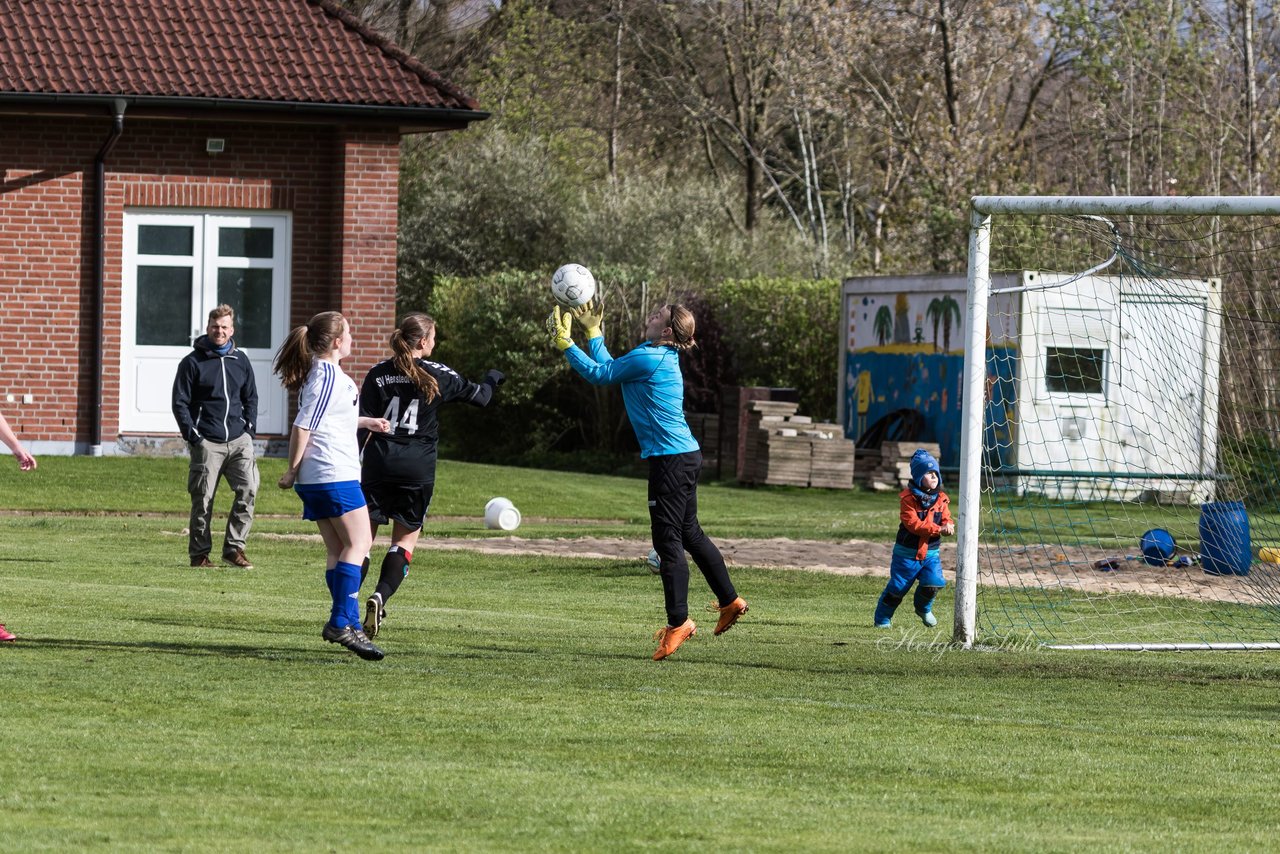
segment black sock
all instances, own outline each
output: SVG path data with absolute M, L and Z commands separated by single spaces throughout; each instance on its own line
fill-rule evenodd
M 384 605 L 395 592 L 407 575 L 412 554 L 398 546 L 392 545 L 388 550 L 382 562 L 379 579 L 375 591 L 381 595 Z
M 362 563 L 360 571 L 360 576 L 361 586 L 362 586 L 367 576 L 370 566 L 370 557 L 366 555 Z

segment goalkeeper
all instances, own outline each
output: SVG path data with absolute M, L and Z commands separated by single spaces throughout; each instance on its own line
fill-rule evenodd
M 704 534 L 697 517 L 697 484 L 702 465 L 702 453 L 687 424 L 683 410 L 683 381 L 678 354 L 695 346 L 693 314 L 685 305 L 659 305 L 647 318 L 642 344 L 615 360 L 605 347 L 602 331 L 603 307 L 598 299 L 570 313 L 554 307 L 546 323 L 554 346 L 563 351 L 571 367 L 592 385 L 620 384 L 627 413 L 649 467 L 648 494 L 652 544 L 658 555 L 668 623 L 654 634 L 659 644 L 652 658 L 659 661 L 673 654 L 697 629 L 688 614 L 689 569 L 685 553 L 690 554 L 716 597 L 719 616 L 714 635 L 723 634 L 749 609 L 747 603 L 737 595 L 718 547 Z M 586 332 L 586 351 L 576 347 L 570 336 L 573 315 Z
M 911 482 L 900 494 L 900 523 L 891 557 L 890 578 L 878 601 L 874 614 L 875 627 L 890 628 L 893 614 L 913 584 L 917 584 L 913 599 L 915 611 L 926 627 L 934 627 L 938 622 L 932 611 L 932 602 L 945 583 L 941 568 L 940 551 L 941 536 L 955 534 L 955 526 L 950 513 L 948 495 L 940 490 L 941 479 L 938 461 L 924 449 L 917 449 L 910 462 Z

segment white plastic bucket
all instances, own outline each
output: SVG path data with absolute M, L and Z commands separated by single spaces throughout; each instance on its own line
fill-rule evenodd
M 506 497 L 494 497 L 486 504 L 484 516 L 486 528 L 512 531 L 519 527 L 522 518 L 519 510 Z

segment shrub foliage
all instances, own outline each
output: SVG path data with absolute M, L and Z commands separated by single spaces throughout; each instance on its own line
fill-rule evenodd
M 509 376 L 500 394 L 501 415 L 464 406 L 447 407 L 442 413 L 442 440 L 448 453 L 463 459 L 546 465 L 566 461 L 598 471 L 628 469 L 637 448 L 618 387 L 595 387 L 580 379 L 549 341 L 543 324 L 552 305 L 547 284 L 551 270 L 535 272 L 499 272 L 473 277 L 442 277 L 433 286 L 429 302 L 402 307 L 428 311 L 438 322 L 436 358 L 474 379 L 493 367 Z M 699 346 L 684 357 L 687 411 L 717 412 L 722 385 L 792 386 L 800 390 L 802 411 L 825 419 L 834 415 L 839 284 L 836 280 L 806 281 L 782 279 L 729 280 L 705 287 L 671 280 L 653 281 L 645 271 L 627 267 L 595 268 L 606 311 L 604 329 L 609 350 L 615 357 L 638 345 L 645 317 L 654 306 L 677 300 L 690 306 L 697 316 Z

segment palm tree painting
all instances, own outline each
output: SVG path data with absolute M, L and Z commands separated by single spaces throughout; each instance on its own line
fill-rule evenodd
M 953 316 L 957 330 L 961 323 L 961 313 L 957 301 L 947 294 L 940 299 L 940 308 L 943 337 L 943 352 L 950 351 L 950 340 Z
M 887 306 L 881 306 L 877 312 L 873 324 L 873 329 L 878 341 L 878 345 L 884 346 L 893 333 L 893 318 L 892 313 Z
M 935 351 L 938 349 L 939 326 L 942 314 L 942 303 L 940 299 L 935 298 L 930 301 L 925 313 L 927 318 L 931 324 L 932 330 L 932 338 Z

